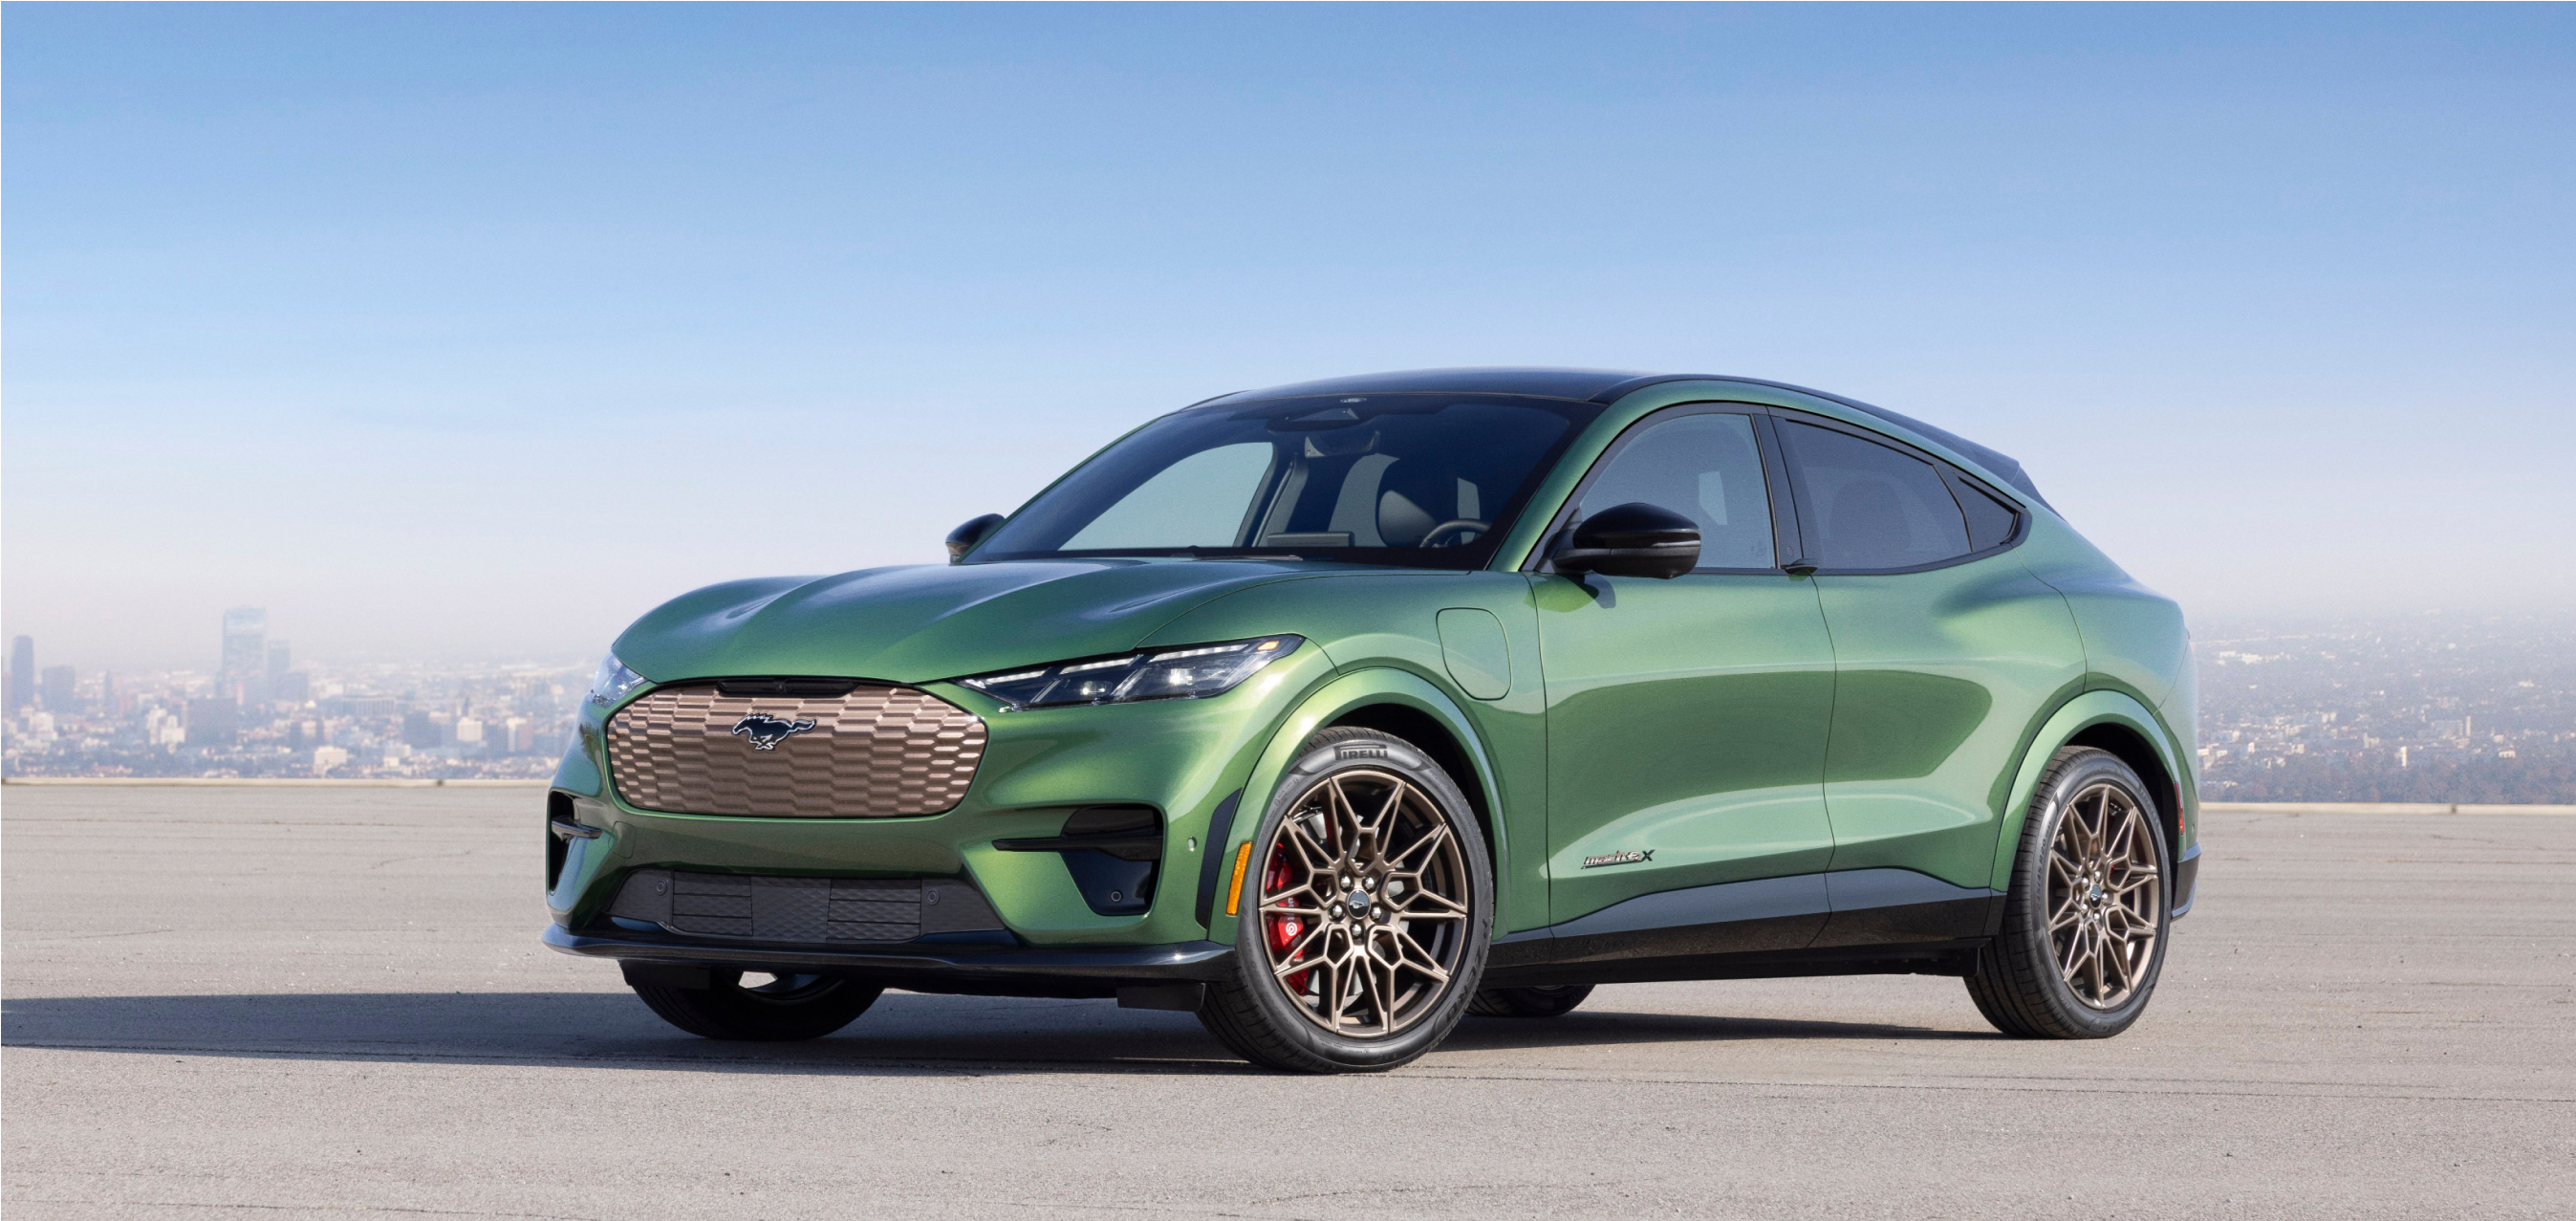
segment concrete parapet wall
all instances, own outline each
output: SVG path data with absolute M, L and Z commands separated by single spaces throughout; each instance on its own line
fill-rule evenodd
M 2203 802 L 2200 809 L 2208 813 L 2319 814 L 2476 815 L 2576 815 L 2576 805 L 2562 804 L 2382 803 L 2247 803 Z

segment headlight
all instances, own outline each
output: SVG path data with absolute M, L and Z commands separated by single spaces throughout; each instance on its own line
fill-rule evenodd
M 1275 660 L 1294 652 L 1303 642 L 1299 635 L 1281 635 L 1207 645 L 1143 651 L 1118 657 L 1087 659 L 958 679 L 960 683 L 1018 709 L 1208 697 L 1227 692 Z
M 613 706 L 648 680 L 625 666 L 612 651 L 603 657 L 591 685 L 589 699 L 592 704 L 604 707 Z

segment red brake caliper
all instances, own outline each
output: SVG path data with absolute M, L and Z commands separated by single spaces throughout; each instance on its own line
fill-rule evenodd
M 1294 944 L 1307 929 L 1300 918 L 1292 915 L 1273 915 L 1268 917 L 1267 930 L 1274 950 L 1284 950 Z M 1265 870 L 1263 894 L 1277 894 L 1295 876 L 1286 859 L 1288 854 L 1284 844 L 1275 847 Z M 1309 972 L 1299 971 L 1286 977 L 1285 981 L 1291 992 L 1303 992 Z M 1300 951 L 1291 961 L 1303 960 L 1304 952 Z

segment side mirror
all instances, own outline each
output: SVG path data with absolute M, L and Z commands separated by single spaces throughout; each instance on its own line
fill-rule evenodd
M 965 555 L 980 543 L 1006 520 L 1002 515 L 989 513 L 971 519 L 954 529 L 946 536 L 945 545 L 952 564 L 961 562 Z
M 1690 572 L 1697 564 L 1703 542 L 1697 525 L 1685 516 L 1658 506 L 1637 502 L 1614 506 L 1577 522 L 1568 545 L 1557 550 L 1550 558 L 1555 568 L 1563 573 L 1596 572 L 1605 575 L 1670 579 Z

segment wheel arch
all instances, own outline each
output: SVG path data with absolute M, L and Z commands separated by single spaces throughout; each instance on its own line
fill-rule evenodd
M 2171 851 L 2179 858 L 2185 846 L 2187 801 L 2179 780 L 2185 773 L 2175 747 L 2158 718 L 2135 698 L 2119 692 L 2096 690 L 2073 697 L 2046 721 L 2022 761 L 1999 822 L 1996 856 L 1990 884 L 1995 891 L 2008 891 L 2023 826 L 2048 762 L 2066 746 L 2085 746 L 2105 750 L 2131 767 L 2148 786 Z
M 1422 748 L 1457 783 L 1485 837 L 1498 911 L 1505 910 L 1509 851 L 1491 759 L 1463 709 L 1430 682 L 1408 671 L 1391 668 L 1369 668 L 1338 675 L 1308 695 L 1277 729 L 1248 777 L 1236 820 L 1221 851 L 1230 857 L 1253 838 L 1286 770 L 1296 760 L 1304 743 L 1321 729 L 1339 726 L 1371 728 L 1396 735 Z M 1235 923 L 1220 900 L 1210 908 L 1209 938 L 1230 943 Z M 1230 876 L 1219 896 L 1233 886 Z
M 1423 749 L 1462 790 L 1487 840 L 1491 863 L 1499 870 L 1501 860 L 1495 830 L 1494 813 L 1487 794 L 1488 779 L 1449 726 L 1413 705 L 1391 700 L 1383 700 L 1354 706 L 1323 727 L 1327 728 L 1348 726 L 1378 730 L 1406 740 Z

